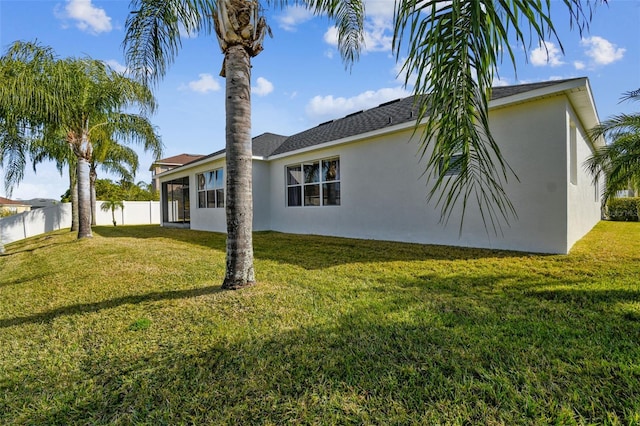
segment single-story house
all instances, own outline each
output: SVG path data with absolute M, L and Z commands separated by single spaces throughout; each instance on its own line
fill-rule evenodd
M 427 180 L 414 129 L 416 122 L 412 98 L 399 99 L 325 123 L 291 136 L 266 133 L 253 138 L 253 175 L 254 231 L 270 230 L 288 233 L 310 234 L 546 253 L 565 253 L 600 220 L 600 187 L 581 165 L 602 141 L 592 141 L 587 134 L 599 121 L 589 82 L 586 78 L 571 79 L 494 88 L 489 117 L 491 130 L 505 159 L 519 177 L 510 179 L 504 188 L 518 215 L 497 234 L 487 230 L 478 209 L 468 205 L 461 233 L 459 212 L 455 212 L 446 224 L 442 224 L 439 207 L 427 201 Z M 223 150 L 160 174 L 162 217 L 162 226 L 182 226 L 197 230 L 226 232 L 224 201 L 225 187 L 225 154 Z
M 9 198 L 0 197 L 0 210 L 4 210 L 8 211 L 12 213 L 20 213 L 32 210 L 31 209 L 31 206 L 25 202 L 8 199 Z

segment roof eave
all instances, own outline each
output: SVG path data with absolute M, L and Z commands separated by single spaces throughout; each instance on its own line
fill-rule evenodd
M 206 156 L 202 158 L 188 163 L 167 171 L 157 174 L 156 177 L 163 178 L 174 174 L 178 174 L 186 170 L 189 170 L 207 163 L 211 161 L 215 161 L 220 159 L 225 158 L 225 153 L 223 153 L 213 156 Z
M 264 159 L 272 160 L 289 157 L 290 156 L 304 153 L 339 145 L 356 142 L 362 140 L 374 137 L 402 131 L 412 128 L 416 125 L 416 120 L 412 120 L 395 125 L 386 127 L 379 129 L 342 138 L 290 151 L 275 155 L 270 156 Z

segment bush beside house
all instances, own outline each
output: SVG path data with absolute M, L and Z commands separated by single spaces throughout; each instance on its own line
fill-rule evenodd
M 625 198 L 618 198 L 610 200 L 607 204 L 607 215 L 610 220 L 617 221 L 638 221 L 640 214 L 640 197 L 629 197 Z

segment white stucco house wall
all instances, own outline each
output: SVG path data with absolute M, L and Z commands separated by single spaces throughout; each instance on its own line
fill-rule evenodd
M 601 141 L 591 141 L 586 131 L 600 122 L 587 78 L 565 80 L 494 88 L 490 109 L 491 129 L 504 157 L 519 179 L 510 178 L 504 188 L 518 215 L 497 234 L 487 230 L 476 206 L 468 205 L 461 233 L 459 212 L 455 212 L 446 225 L 441 222 L 439 206 L 427 202 L 427 176 L 418 152 L 417 136 L 412 136 L 415 122 L 411 98 L 399 99 L 325 123 L 289 137 L 267 133 L 253 138 L 253 155 L 254 231 L 270 230 L 288 233 L 309 234 L 547 253 L 565 253 L 600 220 L 600 189 L 581 165 Z M 220 151 L 159 175 L 161 187 L 162 226 L 184 226 L 196 230 L 226 232 L 224 201 L 225 185 L 225 151 Z

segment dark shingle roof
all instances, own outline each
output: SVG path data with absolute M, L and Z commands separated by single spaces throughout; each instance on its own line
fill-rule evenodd
M 271 133 L 265 133 L 261 135 L 253 138 L 253 143 L 252 147 L 253 151 L 253 155 L 267 157 L 273 154 L 282 144 L 287 138 L 287 136 L 279 135 Z
M 267 132 L 253 138 L 252 141 L 252 154 L 255 156 L 269 157 L 287 138 L 287 136 L 280 135 Z M 185 165 L 216 157 L 226 152 L 226 149 L 222 149 L 197 159 L 186 164 Z
M 267 157 L 317 145 L 328 142 L 374 131 L 415 120 L 417 115 L 417 109 L 412 96 L 383 103 L 373 108 L 352 113 L 338 119 L 328 121 L 312 128 L 288 137 L 271 133 L 266 133 L 253 138 L 253 152 L 255 156 Z M 579 79 L 568 79 L 518 85 L 494 87 L 492 93 L 492 100 L 499 99 L 523 93 L 560 84 Z M 193 161 L 197 162 L 223 154 L 224 149 Z
M 289 137 L 272 153 L 275 155 L 334 140 L 365 133 L 410 121 L 415 120 L 417 111 L 414 104 L 414 96 L 383 103 L 374 108 L 350 114 L 342 118 L 323 123 L 315 127 Z
M 548 87 L 556 85 L 575 80 L 579 80 L 581 78 L 573 78 L 575 79 L 556 80 L 534 83 L 516 85 L 508 86 L 504 86 L 494 87 L 492 91 L 492 100 L 494 100 L 523 93 L 530 91 Z
M 332 120 L 289 137 L 271 155 L 275 155 L 321 144 L 327 142 L 369 132 L 374 131 L 406 122 L 416 120 L 417 109 L 414 103 L 414 95 L 381 104 L 377 107 L 350 114 L 340 119 Z M 492 100 L 498 99 L 567 82 L 576 79 L 551 81 L 510 86 L 494 87 L 492 93 Z

